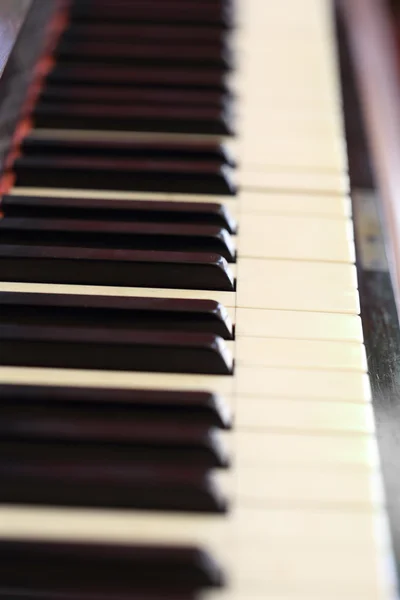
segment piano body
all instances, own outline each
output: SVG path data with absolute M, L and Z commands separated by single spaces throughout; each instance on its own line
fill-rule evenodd
M 362 15 L 362 2 L 350 2 L 338 13 L 330 0 L 72 0 L 68 2 L 0 0 L 0 14 L 0 86 L 1 209 L 0 232 L 0 599 L 19 600 L 385 600 L 397 598 L 396 574 L 399 557 L 397 358 L 399 339 L 395 302 L 376 216 L 377 189 L 384 195 L 378 151 L 367 143 L 353 61 L 363 42 L 343 25 Z M 366 110 L 366 124 L 375 123 L 375 101 Z

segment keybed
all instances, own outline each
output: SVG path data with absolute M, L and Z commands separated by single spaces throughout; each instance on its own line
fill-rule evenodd
M 234 262 L 225 266 L 235 284 L 228 290 L 101 284 L 54 283 L 8 278 L 0 283 L 0 292 L 62 296 L 78 295 L 83 297 L 212 300 L 221 303 L 235 326 L 235 339 L 220 342 L 235 364 L 231 375 L 151 372 L 124 370 L 0 365 L 0 385 L 57 386 L 87 390 L 139 390 L 214 394 L 227 414 L 233 413 L 233 430 L 212 429 L 212 437 L 221 454 L 233 463 L 227 468 L 214 469 L 209 474 L 210 488 L 229 502 L 226 515 L 160 511 L 21 506 L 10 503 L 0 504 L 0 539 L 87 542 L 128 545 L 195 546 L 205 548 L 226 574 L 228 586 L 200 593 L 201 600 L 321 599 L 382 600 L 394 597 L 387 526 L 361 322 L 338 74 L 333 9 L 330 0 L 282 0 L 278 3 L 255 0 L 237 0 L 237 27 L 231 40 L 240 68 L 228 77 L 230 89 L 237 95 L 237 139 L 226 142 L 224 135 L 194 136 L 189 133 L 111 132 L 39 126 L 31 133 L 31 139 L 163 143 L 192 142 L 198 150 L 209 142 L 223 141 L 237 159 L 236 167 L 228 166 L 222 177 L 239 185 L 237 195 L 188 191 L 140 191 L 35 185 L 19 180 L 9 192 L 10 199 L 43 198 L 124 201 L 128 211 L 133 202 L 219 204 L 238 229 L 227 234 L 237 253 Z

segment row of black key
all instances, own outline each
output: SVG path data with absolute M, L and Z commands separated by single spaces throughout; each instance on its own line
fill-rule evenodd
M 116 4 L 103 3 L 94 5 L 84 2 L 73 6 L 69 27 L 60 39 L 54 53 L 56 64 L 47 75 L 32 117 L 37 127 L 67 129 L 87 129 L 179 132 L 228 135 L 233 132 L 234 127 L 227 76 L 233 61 L 227 40 L 231 19 L 227 2 L 194 5 L 179 1 L 173 6 L 164 2 Z
M 96 141 L 40 139 L 29 137 L 24 140 L 19 149 L 20 155 L 15 161 L 13 168 L 16 178 L 16 184 L 22 186 L 131 191 L 182 193 L 223 195 L 232 196 L 236 191 L 232 175 L 232 159 L 227 151 L 218 144 L 198 144 L 166 142 L 149 142 Z M 85 108 L 88 114 L 97 110 L 89 105 Z M 112 114 L 118 114 L 120 109 L 112 108 Z
M 23 294 L 2 292 L 0 296 L 0 362 L 9 365 L 141 371 L 223 374 L 230 374 L 232 366 L 222 338 L 232 339 L 233 331 L 229 318 L 219 303 L 203 300 L 175 300 L 171 299 L 94 297 L 51 294 Z
M 181 392 L 130 391 L 75 388 L 1 386 L 0 423 L 1 442 L 0 479 L 0 502 L 44 504 L 201 512 L 224 512 L 228 502 L 212 481 L 211 469 L 228 467 L 229 459 L 216 434 L 218 429 L 230 427 L 231 419 L 229 411 L 219 399 L 205 393 Z
M 122 201 L 76 198 L 28 197 L 11 195 L 4 197 L 2 207 L 6 217 L 0 221 L 0 277 L 10 281 L 38 281 L 44 283 L 66 283 L 188 289 L 201 289 L 233 291 L 235 284 L 227 262 L 235 261 L 236 252 L 230 232 L 235 231 L 236 225 L 228 211 L 218 204 L 145 201 Z

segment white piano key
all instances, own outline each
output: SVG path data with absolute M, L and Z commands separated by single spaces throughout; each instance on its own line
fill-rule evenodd
M 228 399 L 234 396 L 234 378 L 230 376 L 218 376 L 212 375 L 202 376 L 189 374 L 181 375 L 180 374 L 135 372 L 77 370 L 16 367 L 8 367 L 0 366 L 0 383 L 28 385 L 54 385 L 113 388 L 126 389 L 148 389 L 177 391 L 182 390 L 214 392 Z
M 294 398 L 290 399 L 280 398 L 246 397 L 238 398 L 235 403 L 235 414 L 234 425 L 239 429 L 259 430 L 264 431 L 266 435 L 271 431 L 284 432 L 294 431 L 312 434 L 317 433 L 351 433 L 374 434 L 375 428 L 372 406 L 364 402 L 360 403 L 344 401 L 320 399 L 311 400 Z
M 367 364 L 364 346 L 358 343 L 338 342 L 311 340 L 302 340 L 249 337 L 242 337 L 237 333 L 235 345 L 235 357 L 237 365 L 307 368 L 314 369 L 326 369 L 367 372 Z
M 307 28 L 314 28 L 322 33 L 321 34 L 325 33 L 326 21 L 331 6 L 329 0 L 303 0 L 301 4 L 294 0 L 282 0 L 278 3 L 264 3 L 259 0 L 251 0 L 247 2 L 241 0 L 236 3 L 238 11 L 238 22 L 248 30 L 251 25 L 260 23 L 268 28 L 272 35 L 275 28 L 276 22 L 281 22 L 283 26 L 291 32 L 291 27 L 302 32 Z M 273 26 L 268 26 L 272 22 Z
M 260 337 L 267 337 L 287 339 L 295 339 L 358 342 L 362 343 L 363 337 L 361 318 L 357 315 L 316 312 L 304 312 L 300 311 L 236 308 L 236 332 L 237 336 Z
M 353 229 L 350 221 L 335 219 L 327 220 L 323 218 L 310 216 L 256 215 L 242 214 L 240 220 L 240 236 L 238 240 L 238 257 L 272 258 L 342 262 L 355 263 L 355 253 L 353 239 Z
M 377 534 L 384 527 L 375 527 L 381 522 L 378 513 L 372 507 L 368 510 L 339 511 L 327 508 L 310 510 L 300 506 L 295 509 L 286 507 L 257 508 L 234 505 L 223 520 L 217 515 L 179 514 L 139 511 L 66 509 L 60 508 L 4 505 L 0 505 L 0 539 L 9 538 L 16 539 L 31 538 L 77 540 L 124 544 L 142 540 L 148 543 L 205 544 L 230 537 L 240 539 L 249 543 L 265 539 L 273 546 L 289 544 L 299 549 L 303 547 L 340 548 L 345 545 L 355 551 L 377 542 L 383 548 L 388 546 L 390 540 Z
M 349 197 L 344 195 L 331 195 L 305 194 L 297 193 L 287 194 L 272 192 L 243 191 L 239 194 L 238 198 L 240 206 L 241 224 L 243 221 L 242 217 L 257 220 L 253 213 L 264 214 L 303 216 L 312 216 L 328 218 L 335 218 L 346 219 L 351 216 L 351 202 Z
M 270 105 L 268 97 L 258 107 L 255 100 L 250 113 L 249 106 L 246 112 L 239 116 L 240 126 L 243 132 L 248 131 L 254 132 L 258 128 L 260 133 L 267 135 L 273 144 L 276 139 L 296 140 L 309 138 L 323 143 L 327 138 L 336 140 L 336 143 L 341 143 L 341 138 L 337 136 L 337 124 L 336 119 L 327 119 L 322 115 L 317 115 L 314 120 L 313 115 L 298 111 L 300 112 L 277 110 L 276 106 Z M 265 119 L 265 113 L 269 117 Z
M 265 259 L 257 259 L 239 258 L 237 268 L 238 287 L 237 292 L 237 307 L 252 308 L 287 310 L 297 310 L 359 314 L 359 299 L 356 287 L 357 282 L 355 269 L 353 265 L 347 264 Z
M 269 432 L 267 436 L 263 431 L 255 431 L 235 430 L 225 442 L 232 444 L 237 468 L 237 476 L 248 467 L 255 466 L 294 467 L 351 467 L 363 470 L 380 467 L 375 437 L 369 435 L 357 434 L 318 434 L 308 435 L 304 433 L 292 432 Z
M 304 170 L 292 170 L 286 167 L 280 168 L 277 166 L 276 168 L 268 167 L 260 161 L 256 149 L 250 153 L 249 149 L 249 156 L 243 161 L 240 173 L 240 181 L 245 191 L 251 190 L 262 191 L 296 191 L 302 193 L 308 192 L 346 194 L 349 190 L 349 183 L 347 174 L 341 173 Z
M 218 472 L 215 477 L 217 488 L 225 490 L 225 497 L 232 498 L 234 503 L 244 507 L 258 507 L 266 509 L 284 507 L 291 508 L 302 507 L 311 509 L 328 508 L 340 510 L 369 510 L 383 506 L 383 496 L 379 484 L 379 474 L 372 469 L 362 469 L 320 466 L 303 467 L 296 465 L 292 467 L 279 464 L 275 465 L 252 466 L 247 464 L 243 469 L 240 464 L 234 477 L 230 472 L 222 471 Z
M 244 366 L 239 364 L 235 368 L 236 388 L 238 396 L 253 396 L 257 397 L 317 399 L 322 398 L 334 400 L 361 401 L 369 402 L 371 398 L 371 393 L 368 374 L 360 372 L 285 368 Z
M 279 110 L 305 112 L 315 103 L 318 117 L 330 113 L 337 114 L 340 106 L 337 99 L 332 94 L 333 85 L 331 76 L 321 71 L 316 73 L 308 72 L 300 64 L 286 71 L 279 70 L 270 73 L 270 80 L 267 88 L 259 87 L 259 80 L 257 76 L 264 65 L 262 56 L 241 73 L 230 74 L 227 80 L 230 89 L 243 100 L 242 104 L 243 114 L 249 114 L 249 105 L 260 104 L 264 103 L 267 108 L 270 97 L 275 100 L 271 108 L 278 112 Z M 276 101 L 280 97 L 284 98 L 280 108 Z M 330 139 L 340 141 L 337 132 L 335 136 L 330 136 Z M 242 95 L 239 90 L 247 90 Z M 300 99 L 297 104 L 297 93 Z M 263 144 L 266 148 L 270 144 Z
M 333 122 L 339 118 L 340 108 L 336 102 L 332 102 L 329 95 L 321 96 L 321 94 L 315 95 L 306 88 L 298 88 L 289 94 L 287 89 L 280 87 L 276 85 L 267 89 L 258 89 L 258 94 L 242 92 L 240 96 L 241 108 L 238 112 L 239 118 L 244 118 L 245 114 L 252 115 L 263 114 L 263 110 L 272 116 L 277 114 L 277 120 L 282 119 L 282 114 L 294 115 L 299 118 L 311 118 L 314 113 L 317 121 L 328 122 L 330 118 Z M 271 132 L 278 131 L 273 125 Z
M 270 62 L 268 87 L 259 87 L 259 78 L 260 68 L 264 67 L 263 55 L 257 59 L 249 58 L 248 64 L 244 66 L 243 70 L 231 73 L 227 78 L 227 82 L 232 91 L 241 98 L 241 90 L 246 90 L 243 94 L 244 101 L 242 106 L 246 110 L 246 94 L 253 102 L 268 98 L 269 94 L 276 97 L 279 93 L 286 97 L 286 101 L 283 107 L 287 109 L 301 106 L 301 99 L 307 99 L 313 96 L 320 101 L 320 109 L 319 114 L 327 113 L 332 110 L 336 112 L 338 105 L 337 97 L 332 96 L 333 86 L 332 75 L 322 71 L 322 69 L 316 69 L 315 74 L 303 65 L 294 65 L 282 70 L 278 64 L 274 71 Z M 299 104 L 295 104 L 295 96 L 298 90 L 300 98 Z M 273 92 L 269 92 L 269 88 L 273 89 Z
M 287 138 L 276 138 L 271 140 L 271 144 L 266 148 L 262 141 L 264 137 L 257 137 L 257 129 L 243 132 L 240 154 L 243 158 L 243 169 L 254 162 L 266 168 L 287 168 L 287 170 L 308 169 L 316 172 L 325 170 L 341 176 L 345 167 L 345 160 L 342 145 L 336 145 L 327 139 L 315 140 L 305 137 L 301 139 Z M 248 180 L 241 177 L 244 187 Z
M 57 385 L 95 387 L 130 389 L 149 389 L 209 391 L 232 399 L 236 394 L 240 397 L 290 398 L 311 399 L 342 400 L 352 402 L 370 402 L 369 380 L 367 374 L 354 372 L 263 367 L 257 367 L 236 365 L 234 377 L 228 376 L 133 372 L 81 370 L 75 369 L 54 369 L 26 367 L 0 367 L 0 383 L 47 385 Z

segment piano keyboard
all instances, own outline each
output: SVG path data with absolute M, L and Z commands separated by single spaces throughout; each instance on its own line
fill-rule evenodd
M 74 0 L 69 24 L 60 38 L 40 87 L 36 86 L 5 173 L 0 228 L 0 370 L 2 446 L 0 506 L 0 597 L 20 599 L 161 600 L 381 600 L 395 597 L 361 321 L 338 78 L 333 9 L 329 0 L 238 0 L 230 48 L 221 43 L 230 25 L 228 0 L 202 3 L 175 1 L 124 2 Z

